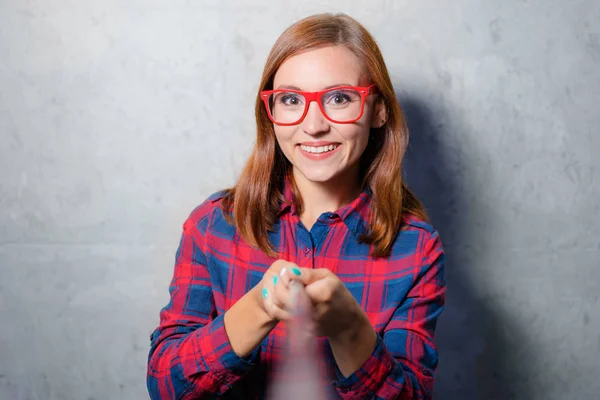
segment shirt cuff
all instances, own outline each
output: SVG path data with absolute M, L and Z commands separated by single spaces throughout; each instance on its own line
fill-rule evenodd
M 249 372 L 256 363 L 261 346 L 257 346 L 249 356 L 245 358 L 238 356 L 233 350 L 224 326 L 224 314 L 218 316 L 212 321 L 208 327 L 208 332 L 204 331 L 198 332 L 196 338 L 196 346 L 197 362 L 206 364 L 208 369 L 222 384 L 227 385 L 231 384 L 241 376 Z
M 336 365 L 336 371 L 337 379 L 332 384 L 342 398 L 371 398 L 382 385 L 385 380 L 393 369 L 395 364 L 395 361 L 387 349 L 380 335 L 377 335 L 377 340 L 375 348 L 370 356 L 360 368 L 351 375 L 345 378 Z

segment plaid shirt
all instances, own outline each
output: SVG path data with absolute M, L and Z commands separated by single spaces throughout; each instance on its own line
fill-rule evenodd
M 367 228 L 370 214 L 371 192 L 367 189 L 349 205 L 335 212 L 321 215 L 309 232 L 299 221 L 288 185 L 278 221 L 269 237 L 280 258 L 293 262 L 304 268 L 329 268 L 342 280 L 366 314 L 378 334 L 377 343 L 372 355 L 354 374 L 344 378 L 338 370 L 326 338 L 318 338 L 317 343 L 321 355 L 318 362 L 322 378 L 331 398 L 354 399 L 431 399 L 433 390 L 434 375 L 438 362 L 434 333 L 436 322 L 443 309 L 445 300 L 444 255 L 439 236 L 431 225 L 412 216 L 405 217 L 403 227 L 396 239 L 390 257 L 377 259 L 369 255 L 370 246 L 359 242 L 358 238 Z M 147 384 L 151 399 L 250 398 L 264 398 L 269 379 L 276 378 L 277 370 L 271 366 L 283 357 L 286 347 L 287 328 L 281 322 L 248 358 L 241 358 L 233 351 L 224 328 L 223 313 L 261 280 L 263 274 L 275 260 L 243 241 L 233 226 L 227 223 L 220 207 L 223 191 L 211 196 L 192 212 L 184 224 L 170 289 L 170 302 L 161 310 L 159 327 L 152 333 L 148 365 Z

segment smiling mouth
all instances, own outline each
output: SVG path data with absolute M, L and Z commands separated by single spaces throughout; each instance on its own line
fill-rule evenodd
M 331 145 L 314 147 L 312 146 L 300 145 L 301 149 L 306 152 L 316 154 L 326 153 L 334 150 L 340 145 L 334 144 L 329 144 Z

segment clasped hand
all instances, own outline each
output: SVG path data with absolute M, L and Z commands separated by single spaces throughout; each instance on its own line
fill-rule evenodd
M 368 321 L 367 316 L 343 283 L 335 274 L 326 268 L 316 269 L 299 268 L 296 264 L 282 260 L 277 260 L 265 274 L 259 285 L 260 302 L 264 311 L 268 314 L 271 319 L 279 321 L 289 321 L 294 314 L 291 287 L 292 282 L 296 281 L 304 286 L 305 292 L 311 303 L 309 313 L 314 323 L 315 335 L 334 338 L 350 333 L 361 322 Z

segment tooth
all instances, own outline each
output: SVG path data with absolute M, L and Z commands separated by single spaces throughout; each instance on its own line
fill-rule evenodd
M 318 154 L 334 150 L 338 147 L 338 145 L 332 144 L 328 145 L 315 147 L 305 145 L 301 145 L 301 149 L 304 151 L 309 152 L 314 154 Z

